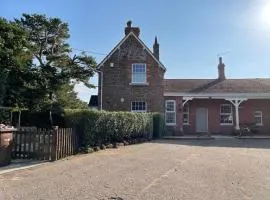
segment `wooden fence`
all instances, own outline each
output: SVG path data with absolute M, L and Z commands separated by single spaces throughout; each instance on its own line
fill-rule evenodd
M 13 132 L 13 140 L 12 159 L 27 159 L 44 160 L 48 160 L 52 161 L 60 159 L 68 156 L 73 155 L 77 152 L 78 147 L 76 134 L 74 132 L 71 128 L 67 128 L 43 129 L 38 128 L 38 129 L 21 130 Z

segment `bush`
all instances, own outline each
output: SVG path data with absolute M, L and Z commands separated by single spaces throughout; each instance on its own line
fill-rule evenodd
M 94 111 L 89 109 L 66 109 L 59 112 L 52 112 L 53 121 L 53 125 L 61 127 L 67 127 L 74 128 L 78 136 L 80 147 L 88 148 L 96 146 L 112 144 L 122 142 L 128 144 L 134 143 L 139 138 L 151 139 L 153 138 L 159 138 L 162 134 L 164 130 L 164 122 L 163 115 L 156 113 L 143 113 L 121 112 Z M 36 126 L 42 128 L 50 128 L 49 111 L 42 112 L 23 112 L 21 117 L 22 121 L 21 126 Z
M 163 133 L 164 133 L 165 127 L 164 118 L 162 114 L 158 113 L 154 113 L 153 116 L 153 138 L 158 138 L 162 137 Z
M 152 114 L 148 113 L 142 113 L 120 112 L 107 112 L 103 111 L 99 112 L 90 110 L 82 109 L 84 110 L 65 110 L 64 114 L 65 118 L 66 125 L 72 126 L 76 131 L 79 135 L 80 145 L 85 147 L 90 146 L 99 146 L 102 144 L 106 144 L 132 140 L 138 138 L 145 138 L 150 139 L 153 131 L 152 129 L 153 125 Z

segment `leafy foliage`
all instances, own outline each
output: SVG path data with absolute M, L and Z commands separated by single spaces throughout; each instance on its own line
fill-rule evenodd
M 97 112 L 89 110 L 65 110 L 65 119 L 67 124 L 72 125 L 76 128 L 77 133 L 80 133 L 80 140 L 82 143 L 82 147 L 91 146 L 109 143 L 114 142 L 121 142 L 124 140 L 129 140 L 133 138 L 152 138 L 152 114 L 148 113 L 142 113 L 120 112 Z
M 96 63 L 94 58 L 83 53 L 79 55 L 73 55 L 69 43 L 68 45 L 69 33 L 68 24 L 63 22 L 58 18 L 48 18 L 44 15 L 32 14 L 34 15 L 24 14 L 21 19 L 16 19 L 15 22 L 10 22 L 4 19 L 0 18 L 0 80 L 0 105 L 19 108 L 26 108 L 38 111 L 51 108 L 54 101 L 54 97 L 60 101 L 56 105 L 66 108 L 82 108 L 86 105 L 77 98 L 74 89 L 74 85 L 70 85 L 71 80 L 78 82 L 82 82 L 88 87 L 93 87 L 89 82 L 89 78 L 93 76 Z M 71 96 L 63 94 L 67 91 Z M 64 96 L 69 98 L 64 101 Z
M 91 87 L 88 82 L 90 77 L 94 74 L 93 68 L 94 68 L 96 64 L 93 58 L 85 54 L 70 56 L 72 50 L 67 42 L 69 35 L 68 23 L 64 23 L 58 18 L 48 18 L 44 15 L 39 15 L 35 14 L 33 15 L 23 14 L 23 16 L 20 20 L 16 20 L 17 24 L 26 30 L 30 43 L 28 48 L 35 58 L 37 62 L 35 68 L 39 83 L 44 92 L 48 94 L 55 92 L 59 87 L 67 83 L 72 79 L 83 82 L 87 86 Z
M 84 109 L 88 108 L 88 104 L 87 103 L 82 101 L 79 98 L 78 100 L 77 94 L 74 90 L 74 84 L 70 83 L 71 84 L 65 84 L 59 87 L 59 88 L 55 93 L 57 101 L 56 103 L 57 105 L 55 106 L 59 106 L 64 109 Z
M 154 113 L 153 116 L 153 136 L 154 138 L 158 138 L 162 137 L 163 134 L 165 130 L 165 125 L 164 116 L 160 113 Z
M 18 106 L 23 106 L 29 102 L 24 98 L 27 92 L 32 92 L 26 89 L 28 89 L 26 82 L 32 79 L 30 67 L 32 61 L 32 57 L 25 47 L 27 43 L 26 35 L 23 29 L 22 29 L 17 25 L 15 23 L 9 22 L 2 18 L 0 18 L 0 69 L 0 90 L 1 94 L 0 99 L 0 103 L 1 105 L 17 107 Z

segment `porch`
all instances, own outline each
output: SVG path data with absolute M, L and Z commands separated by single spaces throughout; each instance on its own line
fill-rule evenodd
M 166 128 L 168 136 L 177 136 L 182 135 L 186 136 L 217 135 L 236 135 L 240 130 L 248 130 L 255 135 L 270 135 L 270 94 L 248 94 L 244 93 L 242 94 L 226 94 L 228 95 L 220 94 L 186 94 L 182 96 L 176 95 L 165 95 L 166 109 L 165 114 Z M 168 125 L 168 118 L 171 114 L 168 115 L 167 102 L 174 102 L 175 106 L 175 124 L 169 123 Z

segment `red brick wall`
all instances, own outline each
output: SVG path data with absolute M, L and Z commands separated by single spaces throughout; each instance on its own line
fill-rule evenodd
M 253 123 L 254 113 L 256 111 L 262 111 L 263 125 L 264 126 L 258 126 L 258 129 L 259 133 L 268 134 L 270 134 L 270 100 L 249 100 L 245 102 L 243 102 L 240 106 L 239 112 L 240 118 L 240 123 Z
M 131 101 L 146 101 L 147 105 L 147 111 L 152 112 L 164 112 L 163 84 L 163 80 L 165 71 L 159 67 L 157 62 L 153 58 L 143 47 L 135 38 L 134 36 L 130 36 L 112 56 L 105 62 L 104 66 L 101 66 L 100 70 L 103 71 L 103 88 L 102 92 L 103 94 L 102 99 L 103 109 L 111 111 L 131 111 Z M 132 63 L 145 63 L 147 71 L 147 79 L 148 85 L 130 85 L 131 81 L 132 73 Z M 110 63 L 114 63 L 114 67 L 110 67 Z M 123 98 L 125 102 L 121 102 L 121 98 Z M 99 87 L 99 98 L 101 92 Z M 99 99 L 99 106 L 100 104 L 100 97 Z M 99 80 L 99 86 L 100 84 L 100 78 Z
M 220 116 L 219 118 L 220 110 L 220 105 L 223 104 L 227 104 L 230 102 L 223 100 L 218 100 L 210 99 L 212 100 L 206 99 L 195 99 L 188 102 L 189 106 L 189 125 L 184 125 L 183 127 L 184 133 L 196 133 L 196 114 L 197 108 L 207 108 L 208 110 L 208 131 L 213 134 L 216 133 L 231 133 L 234 129 L 234 125 L 220 125 Z
M 235 110 L 233 105 L 233 119 L 234 125 L 220 125 L 220 104 L 226 104 L 231 103 L 225 100 L 205 99 L 195 99 L 188 102 L 189 106 L 189 125 L 183 125 L 184 134 L 191 134 L 196 133 L 196 112 L 197 108 L 208 108 L 208 127 L 209 133 L 214 134 L 229 134 L 233 132 L 235 125 Z M 248 123 L 250 124 L 254 122 L 254 111 L 262 111 L 263 119 L 263 126 L 258 128 L 258 134 L 270 134 L 270 100 L 249 100 L 244 102 L 240 105 L 239 112 L 239 116 L 240 124 L 244 123 Z M 172 127 L 167 127 L 168 134 L 177 134 L 181 130 L 182 122 L 182 113 L 180 107 L 181 98 L 173 97 L 165 97 L 165 99 L 177 100 L 177 108 L 178 106 L 177 113 L 177 124 L 174 128 L 174 132 L 172 131 Z

